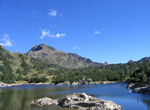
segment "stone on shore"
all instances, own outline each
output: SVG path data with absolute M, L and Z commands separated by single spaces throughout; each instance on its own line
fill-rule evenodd
M 127 85 L 128 90 L 129 89 L 132 89 L 131 93 L 132 92 L 137 93 L 150 94 L 150 85 L 149 84 L 137 83 L 131 83 Z
M 30 103 L 35 104 L 36 104 L 40 106 L 46 105 L 50 105 L 54 104 L 57 105 L 58 103 L 58 101 L 56 100 L 50 99 L 52 98 L 44 97 L 46 98 L 41 98 L 33 101 Z
M 0 87 L 9 87 L 9 85 L 2 82 L 0 82 Z
M 128 90 L 129 89 L 133 89 L 146 86 L 146 84 L 140 83 L 131 83 L 127 85 Z
M 131 92 L 137 93 L 150 94 L 150 86 L 143 86 L 145 87 L 140 87 L 133 89 L 133 91 Z

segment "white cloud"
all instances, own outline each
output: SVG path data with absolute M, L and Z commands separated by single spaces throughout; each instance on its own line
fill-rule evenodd
M 66 33 L 61 34 L 57 33 L 56 36 L 56 38 L 58 38 L 66 36 Z
M 9 39 L 9 35 L 7 34 L 2 35 L 5 36 L 1 39 L 2 43 L 1 41 L 0 45 L 5 46 L 12 46 L 11 40 Z
M 80 48 L 76 46 L 72 48 L 74 49 L 72 50 L 79 50 Z
M 50 35 L 50 31 L 45 29 L 44 28 L 41 32 L 42 34 L 40 38 L 42 39 L 47 36 L 49 37 Z
M 44 37 L 55 38 L 60 38 L 66 36 L 66 33 L 61 34 L 59 33 L 55 34 L 51 34 L 50 31 L 51 30 L 44 29 L 42 30 L 41 31 L 42 36 L 41 34 L 40 39 L 43 39 Z
M 100 31 L 95 30 L 94 33 L 95 34 L 97 35 L 100 34 Z
M 51 11 L 47 14 L 51 16 L 56 16 L 57 14 L 57 10 L 49 10 Z

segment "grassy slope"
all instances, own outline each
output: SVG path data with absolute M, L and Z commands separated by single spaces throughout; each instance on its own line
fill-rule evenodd
M 28 80 L 32 78 L 38 78 L 45 77 L 49 78 L 50 81 L 52 76 L 52 75 L 49 74 L 49 71 L 53 70 L 57 70 L 57 66 L 56 68 L 55 65 L 48 64 L 41 61 L 36 60 L 32 58 L 26 56 L 26 55 L 18 53 L 11 53 L 3 48 L 4 47 L 0 47 L 0 80 L 8 83 L 12 83 L 17 80 Z M 13 79 L 9 79 L 12 77 L 14 77 Z M 7 71 L 8 70 L 10 71 Z

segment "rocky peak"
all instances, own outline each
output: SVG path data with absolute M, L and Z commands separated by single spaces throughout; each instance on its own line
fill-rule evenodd
M 63 52 L 55 49 L 55 48 L 48 46 L 44 44 L 39 44 L 41 45 L 37 45 L 32 48 L 31 49 L 26 55 L 31 57 L 34 58 L 35 58 L 45 61 L 50 64 L 55 64 L 61 67 L 72 69 L 82 68 L 86 67 L 95 66 L 100 66 L 104 64 L 94 62 L 91 60 L 87 58 L 79 56 L 78 54 L 70 53 Z
M 133 60 L 129 60 L 128 63 L 134 63 L 134 61 Z
M 48 50 L 55 51 L 56 49 L 47 45 L 43 44 L 39 44 L 41 45 L 35 45 L 34 48 L 33 46 L 29 52 L 32 51 L 37 51 L 44 50 L 44 51 Z
M 93 61 L 87 58 L 79 56 L 78 54 L 74 53 L 68 53 L 69 56 L 73 56 L 73 57 L 78 59 L 84 62 L 90 64 L 88 63 L 93 63 Z

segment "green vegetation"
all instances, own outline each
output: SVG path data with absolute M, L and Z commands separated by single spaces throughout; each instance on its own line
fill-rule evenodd
M 66 70 L 65 73 L 61 74 L 58 75 L 53 81 L 56 83 L 67 81 L 72 81 L 70 82 L 78 81 L 82 78 L 89 79 L 87 78 L 91 78 L 94 81 L 123 81 L 136 82 L 147 83 L 149 82 L 150 72 L 150 62 L 145 62 L 141 63 L 136 63 L 120 64 L 116 64 L 110 65 L 99 67 L 93 67 L 81 69 L 71 70 Z
M 45 82 L 49 80 L 46 78 L 49 71 L 49 69 L 56 68 L 58 67 L 55 65 L 45 63 L 39 60 L 36 60 L 32 58 L 27 57 L 26 55 L 18 53 L 11 53 L 6 50 L 2 47 L 0 45 L 0 81 L 7 83 L 15 83 L 15 81 L 27 81 L 31 83 L 33 82 L 37 83 L 38 82 Z
M 31 58 L 26 56 L 26 55 L 18 53 L 11 53 L 6 50 L 2 47 L 0 45 L 0 81 L 7 83 L 15 83 L 15 81 L 27 81 L 30 83 L 48 82 L 52 82 L 57 83 L 67 81 L 74 82 L 78 81 L 83 78 L 87 79 L 91 78 L 94 81 L 123 81 L 138 82 L 149 83 L 150 81 L 150 62 L 132 62 L 125 64 L 116 64 L 93 67 L 78 69 L 69 69 L 61 68 L 56 65 L 47 63 L 47 62 L 36 59 Z

